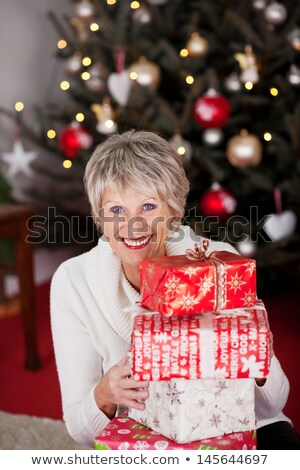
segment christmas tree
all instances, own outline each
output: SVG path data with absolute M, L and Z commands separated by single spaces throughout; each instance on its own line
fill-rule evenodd
M 300 213 L 300 39 L 300 4 L 292 0 L 192 0 L 78 0 L 73 3 L 73 16 L 58 19 L 52 11 L 49 16 L 58 32 L 57 57 L 65 63 L 65 80 L 58 84 L 71 98 L 69 106 L 52 106 L 39 112 L 40 134 L 34 136 L 36 141 L 61 156 L 67 179 L 81 181 L 86 163 L 94 147 L 110 134 L 132 128 L 145 129 L 158 133 L 172 143 L 182 157 L 191 186 L 185 219 L 199 234 L 234 244 L 241 254 L 256 258 L 261 277 L 260 286 L 264 288 L 292 266 L 300 265 L 300 238 L 297 232 L 297 223 Z M 38 171 L 44 171 L 35 161 L 32 166 Z M 79 194 L 65 194 L 66 201 Z M 61 199 L 56 205 L 64 211 Z M 50 178 L 57 175 L 47 169 Z M 84 196 L 81 186 L 78 191 Z

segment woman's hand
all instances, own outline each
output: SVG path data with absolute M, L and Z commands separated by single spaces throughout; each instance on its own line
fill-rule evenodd
M 95 388 L 94 393 L 95 399 L 98 407 L 111 419 L 114 415 L 116 411 L 117 405 L 120 405 L 141 410 L 145 409 L 145 404 L 140 401 L 149 398 L 148 386 L 149 388 L 149 382 L 138 382 L 131 378 L 130 377 L 130 366 L 127 362 L 127 355 L 121 361 L 109 369 Z

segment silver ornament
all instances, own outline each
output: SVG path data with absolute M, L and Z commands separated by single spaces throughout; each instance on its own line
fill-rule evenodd
M 290 67 L 288 74 L 288 80 L 291 85 L 298 86 L 300 85 L 300 68 L 294 64 L 293 63 Z
M 287 10 L 285 6 L 278 2 L 274 1 L 264 9 L 264 17 L 266 21 L 274 25 L 277 25 L 282 23 L 286 20 L 287 16 Z
M 300 51 L 300 28 L 296 28 L 289 33 L 287 37 L 289 42 L 295 51 Z
M 233 72 L 225 79 L 224 84 L 227 91 L 233 92 L 237 92 L 241 90 L 241 83 L 238 74 L 235 72 Z
M 203 131 L 202 137 L 203 141 L 207 146 L 214 147 L 218 146 L 222 141 L 223 139 L 223 133 L 221 129 L 219 128 L 209 128 Z
M 95 7 L 93 3 L 91 3 L 87 0 L 82 0 L 82 1 L 75 5 L 75 14 L 82 19 L 87 20 L 91 20 L 94 15 L 95 11 Z
M 266 0 L 253 0 L 253 8 L 259 11 L 264 10 L 266 7 Z
M 252 240 L 248 237 L 250 236 L 246 236 L 238 243 L 237 244 L 237 248 L 239 252 L 242 256 L 248 257 L 252 257 L 255 253 L 256 251 L 256 246 L 255 242 L 251 241 Z
M 85 86 L 91 91 L 95 93 L 101 93 L 106 90 L 106 75 L 107 75 L 106 71 L 102 65 L 102 64 L 96 62 L 87 69 L 87 70 L 90 74 L 90 78 L 89 79 L 85 81 Z
M 78 52 L 77 52 L 68 58 L 65 64 L 66 71 L 70 74 L 73 75 L 75 75 L 79 73 L 82 67 L 82 55 Z
M 132 16 L 134 21 L 141 24 L 148 24 L 151 20 L 151 14 L 147 7 L 145 5 L 141 5 L 139 8 L 134 11 Z

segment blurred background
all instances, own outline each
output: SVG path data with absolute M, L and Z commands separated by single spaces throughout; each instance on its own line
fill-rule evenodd
M 300 273 L 300 240 L 299 231 L 300 195 L 300 3 L 293 0 L 143 0 L 38 0 L 2 0 L 0 20 L 1 93 L 0 108 L 0 241 L 0 370 L 4 385 L 1 390 L 0 408 L 8 411 L 60 418 L 61 408 L 49 326 L 49 285 L 52 274 L 63 260 L 88 250 L 95 245 L 100 234 L 93 227 L 82 183 L 84 169 L 94 147 L 110 134 L 132 128 L 152 130 L 169 140 L 181 157 L 191 186 L 184 220 L 199 233 L 216 240 L 229 241 L 242 254 L 256 259 L 258 272 L 258 293 L 267 305 L 277 353 L 291 382 L 291 397 L 286 409 L 300 429 L 300 419 L 296 397 L 300 390 L 296 369 L 299 332 L 297 287 Z M 35 347 L 42 365 L 24 369 L 24 342 L 22 316 L 22 290 L 20 286 L 20 263 L 26 271 L 28 261 L 18 261 L 14 242 L 5 227 L 8 219 L 11 227 L 18 215 L 7 215 L 7 204 L 31 210 L 29 230 L 34 284 L 25 288 L 26 294 L 32 289 L 32 301 L 36 306 L 37 335 Z M 24 394 L 16 402 L 12 391 L 21 381 Z

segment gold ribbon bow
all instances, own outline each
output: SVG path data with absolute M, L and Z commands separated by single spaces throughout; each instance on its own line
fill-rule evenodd
M 185 253 L 186 257 L 191 260 L 200 260 L 205 261 L 211 258 L 212 254 L 209 249 L 209 240 L 205 240 L 201 243 L 195 243 L 194 246 L 194 250 L 190 249 L 187 249 Z

